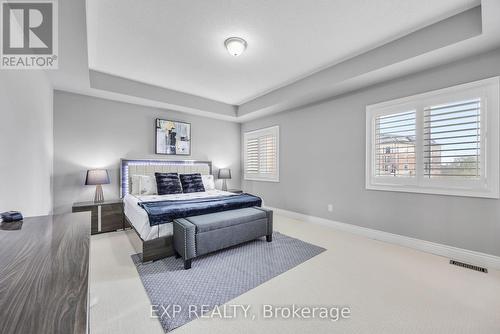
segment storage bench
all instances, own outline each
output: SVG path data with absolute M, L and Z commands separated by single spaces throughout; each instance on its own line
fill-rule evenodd
M 173 221 L 174 243 L 174 248 L 178 256 L 183 257 L 185 270 L 191 268 L 191 262 L 193 258 L 265 236 L 268 242 L 272 242 L 273 224 L 273 210 L 257 207 L 239 209 L 178 219 Z

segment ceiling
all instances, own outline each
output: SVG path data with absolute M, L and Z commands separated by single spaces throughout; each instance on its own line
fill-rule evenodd
M 88 66 L 92 70 L 233 105 L 240 105 L 279 88 L 283 87 L 323 69 L 365 52 L 416 30 L 477 5 L 480 1 L 474 0 L 275 0 L 232 1 L 228 0 L 193 0 L 189 1 L 167 0 L 87 0 L 87 18 Z M 231 36 L 240 36 L 248 41 L 248 49 L 241 57 L 231 57 L 223 47 L 224 40 Z

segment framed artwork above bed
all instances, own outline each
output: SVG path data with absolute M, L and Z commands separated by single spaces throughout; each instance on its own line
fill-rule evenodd
M 191 123 L 160 119 L 156 119 L 155 134 L 155 154 L 172 155 L 191 155 Z

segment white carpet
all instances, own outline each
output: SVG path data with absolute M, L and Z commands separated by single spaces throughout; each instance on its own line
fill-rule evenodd
M 334 230 L 329 227 L 296 221 L 275 215 L 275 229 L 291 236 L 324 247 L 327 251 L 248 292 L 232 300 L 229 304 L 248 304 L 254 310 L 262 309 L 262 304 L 283 305 L 297 304 L 304 305 L 348 305 L 352 312 L 351 318 L 334 322 L 327 320 L 299 320 L 231 319 L 198 319 L 177 329 L 172 333 L 394 333 L 500 333 L 500 272 L 491 269 L 488 275 L 449 265 L 448 259 Z M 134 248 L 135 232 L 129 231 L 93 236 L 91 244 L 91 297 L 98 297 L 98 304 L 91 309 L 91 333 L 164 333 L 157 319 L 151 319 L 149 301 L 130 256 L 141 249 Z

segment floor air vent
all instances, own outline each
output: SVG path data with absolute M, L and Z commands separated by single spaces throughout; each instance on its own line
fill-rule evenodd
M 485 268 L 468 264 L 461 262 L 453 260 L 450 260 L 450 264 L 473 270 L 485 273 L 488 273 L 488 270 Z

